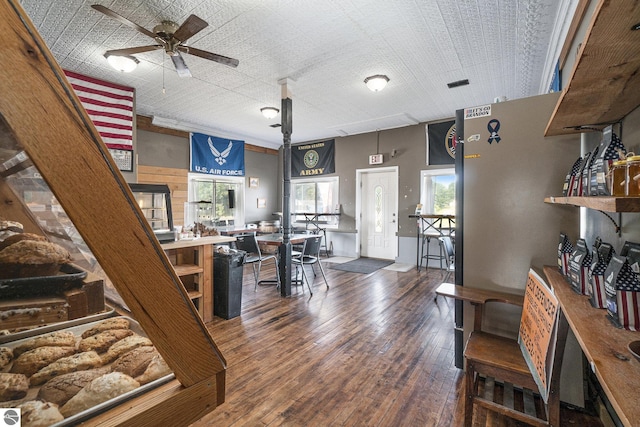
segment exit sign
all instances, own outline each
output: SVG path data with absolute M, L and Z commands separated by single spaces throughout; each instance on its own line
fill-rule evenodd
M 369 164 L 371 165 L 378 164 L 382 164 L 383 162 L 383 154 L 376 154 L 374 155 L 370 155 L 369 158 Z

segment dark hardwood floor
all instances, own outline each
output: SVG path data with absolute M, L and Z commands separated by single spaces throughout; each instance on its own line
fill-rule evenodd
M 459 399 L 464 374 L 453 365 L 453 302 L 440 297 L 434 302 L 434 290 L 442 282 L 443 272 L 434 269 L 404 272 L 379 270 L 369 275 L 332 270 L 330 263 L 323 261 L 331 289 L 327 290 L 319 273 L 313 286 L 313 297 L 296 286 L 290 298 L 282 298 L 273 286 L 260 286 L 255 293 L 251 266 L 245 266 L 241 316 L 230 320 L 217 318 L 207 326 L 227 361 L 227 389 L 226 402 L 192 426 L 457 426 L 463 423 L 463 402 Z M 486 420 L 482 414 L 476 421 L 477 425 L 513 425 L 497 420 Z M 275 272 L 270 262 L 265 264 L 260 278 L 272 278 Z

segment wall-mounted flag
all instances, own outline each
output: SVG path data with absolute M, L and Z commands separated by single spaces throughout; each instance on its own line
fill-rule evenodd
M 432 165 L 437 165 L 454 164 L 455 160 L 455 138 L 456 134 L 455 129 L 455 120 L 427 125 L 427 154 L 428 152 L 427 164 Z
M 194 172 L 214 175 L 231 176 L 245 176 L 244 155 L 244 141 L 227 139 L 198 133 L 190 133 L 190 140 L 191 149 L 190 154 L 190 171 Z
M 335 173 L 335 139 L 325 141 L 307 144 L 292 145 L 291 150 L 291 177 L 303 177 L 323 175 Z

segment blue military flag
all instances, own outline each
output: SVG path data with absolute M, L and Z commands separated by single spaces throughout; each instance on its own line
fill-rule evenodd
M 244 153 L 244 141 L 216 137 L 198 133 L 190 133 L 190 143 L 191 147 L 190 154 L 190 171 L 199 173 L 215 175 L 230 176 L 245 176 Z

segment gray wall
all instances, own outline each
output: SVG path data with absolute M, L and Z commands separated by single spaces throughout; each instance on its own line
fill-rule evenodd
M 339 231 L 355 231 L 356 193 L 356 169 L 373 169 L 381 167 L 399 166 L 399 202 L 398 211 L 399 221 L 398 236 L 416 236 L 415 220 L 409 220 L 408 215 L 414 213 L 416 205 L 420 198 L 420 171 L 428 168 L 426 164 L 426 132 L 425 123 L 396 129 L 379 131 L 379 146 L 377 132 L 335 138 L 336 147 L 335 160 L 336 173 L 328 176 L 339 175 L 339 201 L 342 205 L 342 214 L 340 218 Z M 384 154 L 384 163 L 380 165 L 369 165 L 369 155 L 380 153 Z M 394 148 L 397 152 L 395 158 L 390 158 L 390 154 Z M 282 165 L 280 161 L 279 168 L 281 174 Z
M 280 203 L 277 190 L 278 186 L 278 156 L 276 155 L 245 150 L 245 219 L 247 223 L 274 219 L 273 212 L 279 210 Z M 189 142 L 188 138 L 179 137 L 141 130 L 137 130 L 137 146 L 136 151 L 138 158 L 138 164 L 143 165 L 182 169 L 189 170 Z M 248 176 L 259 178 L 259 188 L 248 188 Z M 257 209 L 257 198 L 267 198 L 267 209 Z

